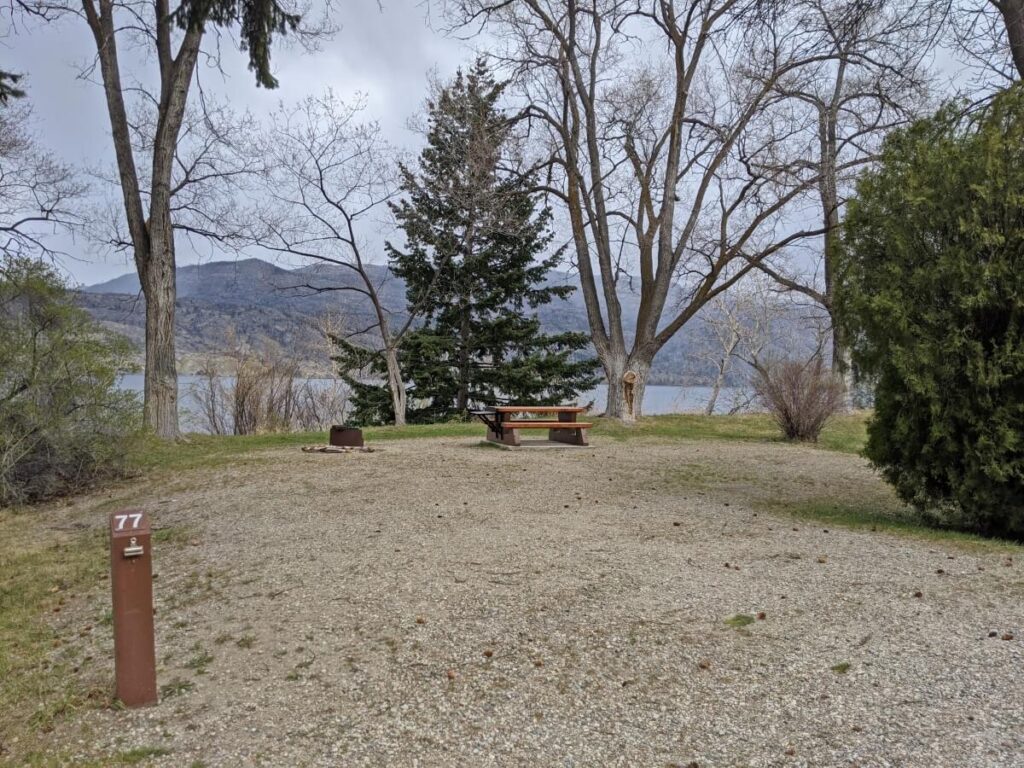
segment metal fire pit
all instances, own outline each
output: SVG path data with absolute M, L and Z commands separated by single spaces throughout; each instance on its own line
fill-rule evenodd
M 335 425 L 330 428 L 329 443 L 333 446 L 339 446 L 360 447 L 364 446 L 363 434 L 361 429 L 339 425 Z

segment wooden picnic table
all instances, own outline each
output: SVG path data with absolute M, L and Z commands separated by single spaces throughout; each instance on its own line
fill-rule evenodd
M 548 429 L 548 440 L 574 445 L 587 446 L 586 432 L 593 427 L 593 423 L 577 421 L 577 415 L 584 412 L 587 408 L 576 406 L 497 406 L 491 409 L 470 411 L 488 426 L 487 440 L 505 445 L 520 446 L 519 430 L 528 429 Z M 538 415 L 544 414 L 548 418 L 522 418 L 526 415 Z

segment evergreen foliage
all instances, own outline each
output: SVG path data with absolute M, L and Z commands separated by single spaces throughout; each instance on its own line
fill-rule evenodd
M 299 14 L 289 12 L 275 0 L 184 0 L 173 13 L 173 18 L 181 29 L 200 27 L 210 24 L 220 27 L 231 27 L 236 21 L 240 26 L 239 39 L 242 50 L 249 53 L 249 69 L 255 73 L 258 86 L 275 89 L 279 83 L 270 72 L 270 50 L 274 34 L 285 34 L 298 28 L 301 18 Z
M 11 98 L 21 98 L 25 96 L 25 92 L 17 86 L 22 77 L 22 75 L 0 70 L 0 106 L 6 105 Z
M 953 106 L 888 138 L 879 168 L 861 179 L 845 225 L 845 269 L 839 297 L 840 316 L 854 341 L 854 360 L 861 370 L 877 378 L 876 403 L 865 452 L 904 498 L 941 524 L 1004 537 L 1024 538 L 1024 87 L 1018 85 L 998 96 L 983 112 L 966 117 Z
M 5 257 L 0 263 L 0 506 L 33 501 L 74 491 L 99 479 L 121 473 L 131 447 L 128 437 L 138 431 L 140 414 L 136 396 L 116 387 L 117 376 L 129 369 L 130 348 L 125 339 L 106 334 L 84 311 L 74 306 L 58 275 L 44 263 L 26 258 Z
M 530 190 L 532 179 L 515 170 L 516 160 L 510 139 L 511 124 L 497 105 L 505 85 L 497 82 L 481 59 L 466 73 L 462 72 L 429 103 L 428 145 L 421 154 L 417 168 L 401 167 L 403 199 L 391 207 L 406 237 L 404 249 L 387 244 L 392 270 L 406 282 L 408 310 L 422 318 L 422 324 L 404 337 L 399 356 L 403 373 L 409 383 L 410 423 L 465 418 L 467 409 L 505 402 L 540 405 L 562 403 L 594 385 L 596 361 L 579 355 L 590 340 L 583 333 L 544 334 L 533 309 L 574 291 L 574 287 L 544 285 L 547 273 L 561 261 L 561 249 L 551 253 L 551 213 Z M 354 383 L 354 417 L 364 423 L 389 421 L 391 405 L 386 390 Z M 342 367 L 352 368 L 362 352 L 342 344 Z M 374 371 L 383 373 L 379 360 Z

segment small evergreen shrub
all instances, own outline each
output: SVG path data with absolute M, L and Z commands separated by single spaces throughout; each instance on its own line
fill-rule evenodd
M 1024 87 L 1019 85 L 1001 94 L 980 113 L 966 115 L 952 106 L 889 137 L 878 168 L 862 177 L 845 223 L 845 262 L 838 292 L 840 318 L 854 341 L 854 360 L 860 370 L 878 379 L 866 453 L 902 497 L 942 525 L 1003 537 L 1024 538 Z

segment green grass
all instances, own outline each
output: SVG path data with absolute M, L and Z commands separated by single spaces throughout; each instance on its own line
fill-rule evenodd
M 40 753 L 29 755 L 25 763 L 26 765 L 43 767 L 73 765 L 77 768 L 113 768 L 117 766 L 129 766 L 142 765 L 154 758 L 172 754 L 171 750 L 159 747 L 139 747 L 117 752 L 100 758 L 90 759 L 83 761 L 79 758 L 73 760 L 65 755 L 44 755 Z
M 194 535 L 194 531 L 186 526 L 167 526 L 160 528 L 154 528 L 152 534 L 152 539 L 155 544 L 166 544 L 183 545 L 192 539 Z
M 675 414 L 642 418 L 633 425 L 599 418 L 595 420 L 594 438 L 607 437 L 617 440 L 649 438 L 667 441 L 683 439 L 696 440 L 718 440 L 775 443 L 785 442 L 781 436 L 778 428 L 768 414 L 754 414 L 706 416 L 702 414 Z M 816 447 L 848 453 L 859 453 L 866 440 L 867 413 L 859 412 L 836 417 L 827 424 Z
M 169 682 L 161 686 L 159 690 L 161 699 L 166 699 L 181 695 L 190 692 L 195 688 L 195 684 L 191 681 L 179 677 L 175 677 Z
M 155 757 L 165 756 L 170 754 L 170 750 L 154 747 L 141 747 L 122 752 L 114 756 L 115 764 L 124 765 L 137 765 Z
M 279 433 L 244 436 L 219 436 L 192 434 L 180 441 L 171 443 L 152 438 L 143 439 L 133 459 L 133 467 L 144 473 L 156 470 L 173 470 L 178 471 L 229 464 L 247 458 L 258 458 L 259 451 L 326 443 L 326 432 Z M 364 427 L 364 436 L 368 443 L 399 439 L 457 437 L 484 437 L 483 424 L 458 422 L 400 427 Z
M 184 667 L 194 670 L 198 674 L 205 674 L 208 666 L 214 659 L 213 655 L 199 645 L 194 648 L 195 654 L 185 662 Z
M 191 435 L 179 442 L 169 443 L 152 438 L 143 441 L 135 455 L 134 466 L 142 472 L 157 470 L 181 470 L 224 465 L 244 459 L 258 459 L 260 451 L 326 443 L 324 432 L 231 436 Z M 595 424 L 591 434 L 593 440 L 610 439 L 618 441 L 642 438 L 660 441 L 687 440 L 724 440 L 772 443 L 783 442 L 771 418 L 763 413 L 728 416 L 706 416 L 699 414 L 675 414 L 671 415 L 645 417 L 630 425 L 598 417 L 591 419 Z M 363 428 L 368 444 L 400 439 L 433 438 L 484 438 L 484 426 L 478 422 L 454 422 L 437 424 Z M 861 449 L 866 438 L 866 414 L 859 413 L 836 417 L 826 427 L 816 447 L 855 454 Z
M 84 706 L 107 705 L 109 697 L 103 688 L 90 688 L 86 671 L 79 675 L 72 674 L 71 668 L 85 664 L 84 660 L 66 653 L 61 635 L 48 624 L 47 617 L 61 610 L 66 596 L 91 588 L 98 583 L 107 566 L 105 538 L 102 533 L 41 536 L 31 511 L 23 513 L 0 512 L 0 618 L 0 730 L 6 742 L 15 737 L 19 738 L 19 749 L 27 753 L 44 740 L 58 717 Z
M 1005 540 L 989 538 L 934 526 L 911 508 L 894 501 L 890 504 L 861 499 L 838 500 L 830 499 L 793 500 L 773 499 L 764 501 L 757 505 L 767 511 L 789 515 L 798 519 L 815 522 L 826 526 L 860 530 L 881 531 L 939 542 L 952 543 L 964 548 L 986 551 L 1022 550 L 1022 545 Z

